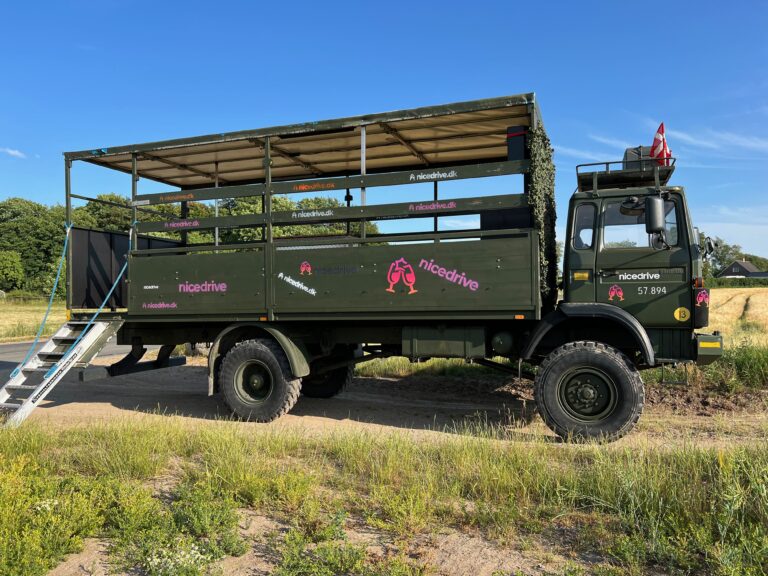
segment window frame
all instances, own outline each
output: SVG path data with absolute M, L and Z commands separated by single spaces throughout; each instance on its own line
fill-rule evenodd
M 618 247 L 606 246 L 605 241 L 605 233 L 606 227 L 605 223 L 608 207 L 614 204 L 620 205 L 623 200 L 611 198 L 605 200 L 601 211 L 600 224 L 599 228 L 600 234 L 600 251 L 633 250 L 640 250 L 657 251 L 658 249 L 652 246 L 649 239 L 647 246 L 625 246 Z M 673 203 L 673 208 L 670 212 L 674 212 L 677 229 L 677 238 L 675 243 L 668 246 L 673 249 L 681 247 L 680 215 L 678 202 L 674 197 L 664 198 L 664 201 Z M 665 226 L 666 224 L 666 214 L 665 216 Z
M 579 204 L 574 211 L 572 227 L 572 232 L 570 240 L 570 244 L 572 249 L 581 251 L 594 250 L 597 243 L 597 232 L 598 212 L 599 214 L 598 206 L 592 202 L 585 202 Z M 578 226 L 578 219 L 579 211 L 585 207 L 589 207 L 593 210 L 592 219 L 592 240 L 590 245 L 580 248 L 575 246 L 575 239 L 577 238 Z

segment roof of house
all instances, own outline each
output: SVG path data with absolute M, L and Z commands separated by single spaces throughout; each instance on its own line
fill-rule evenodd
M 752 273 L 761 271 L 754 265 L 750 262 L 745 260 L 735 261 L 730 265 L 738 264 L 741 267 L 746 271 Z

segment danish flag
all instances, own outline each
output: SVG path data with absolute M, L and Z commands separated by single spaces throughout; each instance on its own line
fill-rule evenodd
M 665 166 L 669 166 L 669 158 L 671 158 L 671 151 L 668 146 L 665 134 L 665 129 L 663 121 L 659 127 L 655 135 L 653 143 L 651 147 L 650 156 L 652 158 L 656 158 L 659 164 Z

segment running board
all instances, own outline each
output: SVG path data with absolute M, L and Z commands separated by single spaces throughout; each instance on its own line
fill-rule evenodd
M 115 335 L 122 325 L 124 320 L 116 319 L 107 321 L 85 322 L 69 322 L 63 325 L 46 343 L 39 352 L 12 372 L 10 378 L 0 389 L 0 418 L 5 417 L 3 427 L 15 427 L 22 423 L 34 409 L 63 378 L 74 367 L 85 368 Z

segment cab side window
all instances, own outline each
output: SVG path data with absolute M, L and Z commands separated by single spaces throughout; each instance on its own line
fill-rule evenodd
M 639 210 L 628 213 L 621 209 L 622 203 L 618 201 L 606 204 L 603 216 L 603 248 L 608 249 L 635 248 L 653 248 L 653 238 L 645 232 L 645 211 Z M 671 246 L 676 246 L 678 242 L 678 225 L 674 201 L 668 200 L 664 202 L 665 210 L 665 235 L 667 243 Z
M 577 207 L 574 218 L 573 235 L 572 244 L 575 249 L 589 249 L 593 247 L 596 207 L 592 204 L 582 204 Z

